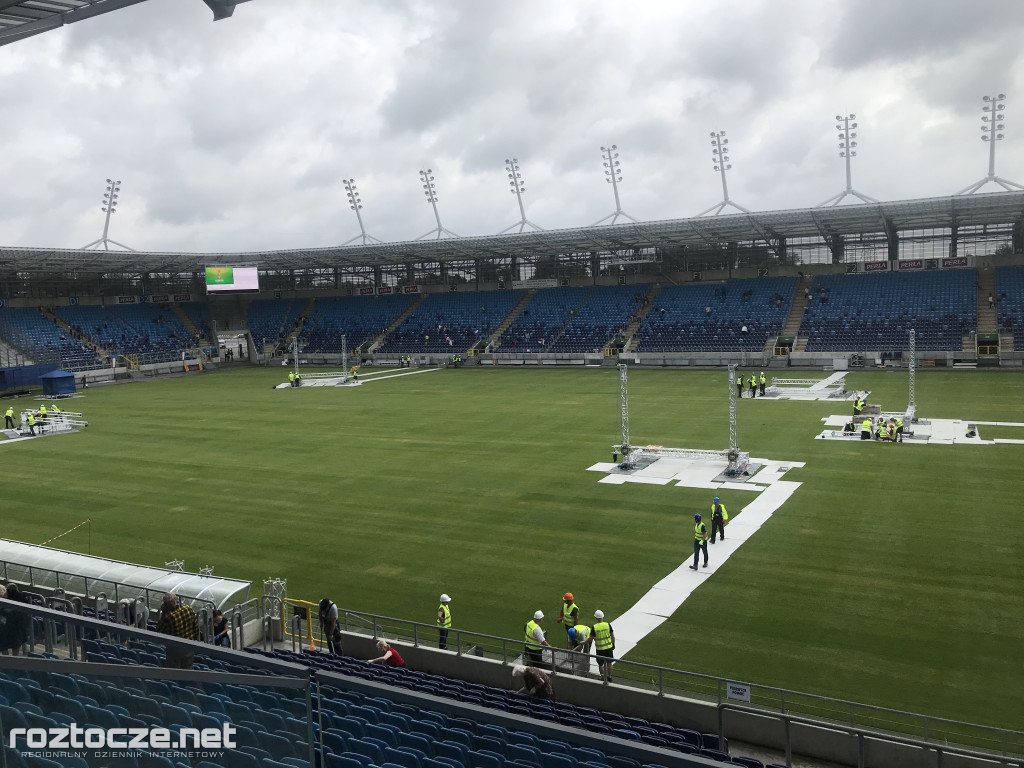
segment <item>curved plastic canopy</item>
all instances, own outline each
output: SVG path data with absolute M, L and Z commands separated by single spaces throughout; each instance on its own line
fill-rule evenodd
M 70 584 L 82 584 L 81 591 L 93 595 L 98 591 L 108 591 L 104 584 L 114 584 L 131 589 L 148 590 L 155 593 L 173 592 L 183 599 L 199 599 L 212 602 L 216 607 L 223 609 L 233 596 L 244 593 L 236 602 L 247 601 L 251 582 L 242 580 L 203 575 L 113 560 L 0 538 L 0 560 L 9 579 L 21 580 L 27 577 L 28 568 L 32 569 L 31 579 L 33 584 L 53 588 L 60 586 L 71 592 L 80 591 Z

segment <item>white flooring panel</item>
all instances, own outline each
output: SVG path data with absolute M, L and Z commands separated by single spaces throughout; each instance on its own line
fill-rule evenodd
M 1024 427 L 1024 424 L 1009 422 L 980 422 L 958 419 L 927 419 L 922 423 L 909 425 L 913 432 L 913 436 L 905 436 L 903 444 L 914 445 L 989 445 L 999 443 L 1024 444 L 1024 440 L 1002 439 L 985 440 L 983 427 L 987 425 L 996 426 Z M 878 444 L 878 441 L 861 441 L 859 430 L 852 435 L 842 436 L 841 432 L 844 425 L 853 420 L 858 428 L 864 417 L 851 417 L 839 415 L 830 415 L 822 419 L 826 428 L 814 439 L 860 442 Z M 978 427 L 974 437 L 968 437 L 967 433 L 971 424 Z
M 794 493 L 801 483 L 782 479 L 789 469 L 803 467 L 805 463 L 751 458 L 751 463 L 764 465 L 747 483 L 712 481 L 724 471 L 725 461 L 691 460 L 676 458 L 662 458 L 647 468 L 631 473 L 606 474 L 599 482 L 623 485 L 630 482 L 665 484 L 671 479 L 678 487 L 739 490 L 755 494 L 752 500 L 732 515 L 726 529 L 727 538 L 708 545 L 710 565 L 695 572 L 688 567 L 692 562 L 692 538 L 680 544 L 685 559 L 678 567 L 663 577 L 629 609 L 618 617 L 608 619 L 614 628 L 616 640 L 615 658 L 621 658 L 633 650 L 640 641 L 666 621 L 693 593 L 697 588 L 713 575 L 743 543 L 753 537 L 764 524 Z M 587 470 L 609 473 L 617 468 L 613 463 L 597 463 Z

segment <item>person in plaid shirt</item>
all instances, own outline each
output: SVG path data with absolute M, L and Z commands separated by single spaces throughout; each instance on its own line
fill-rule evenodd
M 156 632 L 170 635 L 189 640 L 198 640 L 198 622 L 194 609 L 190 606 L 181 604 L 177 595 L 173 593 L 166 593 L 163 598 L 161 609 L 161 617 L 156 627 Z M 193 669 L 195 652 L 187 649 L 168 646 L 166 650 L 165 667 L 172 668 Z

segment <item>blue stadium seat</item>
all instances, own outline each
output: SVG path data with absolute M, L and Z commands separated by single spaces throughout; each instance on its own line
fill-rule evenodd
M 421 760 L 414 753 L 399 749 L 390 748 L 384 751 L 385 760 L 390 763 L 395 764 L 404 768 L 421 768 Z

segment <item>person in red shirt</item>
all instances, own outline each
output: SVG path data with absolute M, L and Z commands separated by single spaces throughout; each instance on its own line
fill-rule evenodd
M 369 660 L 369 663 L 383 663 L 393 667 L 403 667 L 405 663 L 398 651 L 390 646 L 384 639 L 379 639 L 376 644 L 378 649 L 383 655 L 377 658 Z

